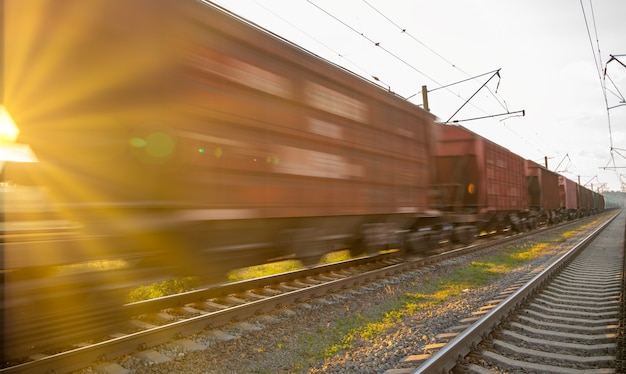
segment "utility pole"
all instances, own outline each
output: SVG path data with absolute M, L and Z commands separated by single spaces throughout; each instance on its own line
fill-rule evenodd
M 428 94 L 427 87 L 426 85 L 422 85 L 422 91 L 423 105 L 423 109 L 429 112 L 430 112 L 428 100 Z
M 580 207 L 581 202 L 581 198 L 580 196 L 581 190 L 581 182 L 580 175 L 578 175 L 577 192 L 577 206 L 579 216 L 580 214 L 581 205 Z

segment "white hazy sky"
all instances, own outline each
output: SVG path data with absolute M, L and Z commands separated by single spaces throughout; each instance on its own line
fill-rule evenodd
M 612 54 L 626 65 L 626 0 L 473 0 L 214 0 L 217 4 L 289 40 L 370 80 L 375 76 L 381 85 L 404 97 L 418 94 L 409 100 L 421 106 L 421 85 L 427 85 L 429 90 L 500 69 L 500 79 L 496 75 L 452 120 L 461 120 L 522 110 L 526 111 L 526 117 L 500 116 L 488 119 L 459 122 L 464 126 L 528 159 L 541 163 L 548 157 L 548 167 L 568 177 L 596 190 L 604 184 L 604 190 L 619 190 L 626 179 L 626 105 L 606 109 L 620 104 L 619 93 L 626 95 L 626 68 L 615 61 L 607 64 Z M 448 120 L 493 74 L 488 74 L 472 81 L 429 92 L 430 110 L 442 121 Z M 605 98 L 602 87 L 603 80 L 608 90 Z M 598 71 L 607 67 L 607 75 Z

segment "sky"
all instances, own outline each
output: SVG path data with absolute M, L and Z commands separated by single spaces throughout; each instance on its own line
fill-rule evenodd
M 620 105 L 626 92 L 626 68 L 619 63 L 626 64 L 626 0 L 473 0 L 213 0 L 219 5 L 254 23 L 407 99 L 417 105 L 422 105 L 421 86 L 427 85 L 430 110 L 442 122 L 453 121 L 525 158 L 544 164 L 547 157 L 548 168 L 597 191 L 619 191 L 626 182 L 626 105 Z

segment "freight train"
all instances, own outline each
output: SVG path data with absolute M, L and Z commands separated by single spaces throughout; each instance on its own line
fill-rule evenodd
M 433 114 L 213 4 L 194 0 L 0 1 L 3 11 L 3 105 L 20 131 L 15 148 L 1 133 L 2 148 L 31 149 L 38 163 L 4 163 L 2 173 L 2 319 L 2 360 L 6 361 L 110 324 L 112 314 L 116 319 L 129 288 L 169 276 L 194 275 L 205 281 L 221 281 L 231 269 L 295 257 L 310 266 L 328 252 L 348 248 L 354 255 L 392 248 L 419 251 L 447 242 L 469 243 L 482 233 L 507 230 L 521 231 L 602 211 L 605 199 L 599 195 L 462 127 L 438 124 Z
M 30 267 L 38 269 L 132 253 L 139 267 L 147 263 L 220 280 L 228 270 L 286 258 L 297 258 L 310 265 L 330 251 L 349 248 L 354 254 L 392 248 L 419 250 L 443 241 L 471 242 L 478 234 L 495 230 L 523 230 L 601 211 L 604 205 L 603 197 L 462 127 L 438 124 L 433 114 L 213 4 L 192 0 L 137 0 L 125 2 L 96 0 L 59 2 L 23 1 L 4 2 L 4 35 L 17 35 L 4 41 L 4 104 L 21 131 L 17 141 L 29 145 L 40 162 L 27 164 L 7 163 L 4 168 L 4 197 L 36 193 L 47 195 L 46 210 L 39 219 L 37 205 L 5 212 L 5 235 L 13 229 L 45 231 L 45 223 L 64 222 L 93 243 L 97 237 L 97 248 L 83 248 L 84 241 L 50 241 L 15 250 L 7 239 L 4 265 L 12 277 Z M 40 226 L 19 223 L 26 217 Z

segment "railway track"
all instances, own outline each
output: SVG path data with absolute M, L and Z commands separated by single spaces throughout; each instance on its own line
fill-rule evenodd
M 30 352 L 27 362 L 0 369 L 0 373 L 47 372 L 62 373 L 77 370 L 96 362 L 103 363 L 112 358 L 154 346 L 190 335 L 207 328 L 220 326 L 237 320 L 241 320 L 282 306 L 292 304 L 357 284 L 373 281 L 378 277 L 388 276 L 406 266 L 397 252 L 322 266 L 253 280 L 233 283 L 136 303 L 126 304 L 121 313 L 129 318 L 123 325 L 116 324 L 117 331 L 110 327 L 110 334 L 105 337 L 99 336 L 88 342 L 77 342 L 63 352 L 52 354 Z M 47 352 L 55 350 L 48 348 Z
M 415 368 L 391 370 L 388 373 L 438 373 L 450 371 L 468 373 L 534 372 L 541 373 L 605 373 L 624 372 L 622 345 L 623 330 L 624 238 L 626 214 L 622 213 L 587 236 L 585 240 L 562 256 L 554 263 L 514 290 L 509 290 L 510 294 L 484 308 L 482 317 L 447 343 L 442 343 L 439 350 Z
M 129 318 L 123 325 L 116 325 L 106 337 L 99 336 L 88 342 L 81 341 L 57 354 L 33 353 L 27 362 L 2 369 L 0 373 L 37 372 L 49 372 L 62 373 L 80 369 L 96 362 L 105 365 L 107 361 L 119 356 L 139 351 L 148 351 L 152 347 L 199 332 L 208 328 L 214 328 L 272 310 L 278 307 L 289 305 L 398 274 L 513 240 L 522 239 L 526 235 L 520 235 L 453 250 L 423 258 L 403 259 L 396 253 L 363 258 L 249 281 L 227 284 L 163 298 L 125 305 L 122 313 Z M 546 232 L 542 230 L 529 235 Z

